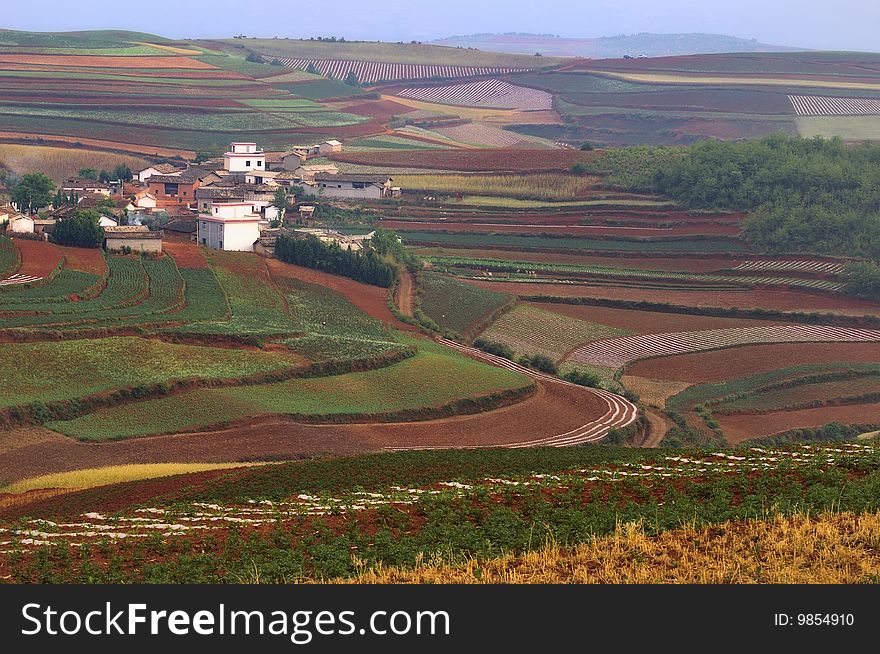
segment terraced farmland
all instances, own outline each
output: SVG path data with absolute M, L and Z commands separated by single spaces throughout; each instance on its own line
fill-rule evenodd
M 475 336 L 494 315 L 513 303 L 515 298 L 510 295 L 477 288 L 442 275 L 423 271 L 418 278 L 419 309 L 443 329 L 452 331 L 466 338 Z
M 628 336 L 598 341 L 579 347 L 569 355 L 568 360 L 572 361 L 617 368 L 638 360 L 651 357 L 659 357 L 754 344 L 802 342 L 867 342 L 880 341 L 880 330 L 801 325 L 779 325 L 775 326 L 748 327 L 702 331 Z
M 402 97 L 443 104 L 514 109 L 525 111 L 549 110 L 552 106 L 552 95 L 544 91 L 517 86 L 500 79 L 492 79 L 460 85 L 413 87 L 403 89 L 397 94 Z

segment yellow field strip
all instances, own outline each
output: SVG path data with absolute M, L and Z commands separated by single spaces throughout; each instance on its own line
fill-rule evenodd
M 162 463 L 158 464 L 134 464 L 85 469 L 39 476 L 18 481 L 0 489 L 0 493 L 21 493 L 39 489 L 60 488 L 72 490 L 78 490 L 111 484 L 213 470 L 246 467 L 257 465 L 267 465 L 264 463 Z
M 807 78 L 770 78 L 734 76 L 689 75 L 685 74 L 676 75 L 655 73 L 624 73 L 604 71 L 589 71 L 597 74 L 627 81 L 664 84 L 694 84 L 717 85 L 757 85 L 845 89 L 868 90 L 880 90 L 880 83 L 854 82 L 819 80 Z

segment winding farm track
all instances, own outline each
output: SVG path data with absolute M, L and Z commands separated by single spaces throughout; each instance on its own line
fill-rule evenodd
M 530 440 L 516 441 L 492 445 L 495 447 L 520 448 L 533 447 L 563 447 L 598 441 L 605 437 L 610 429 L 624 427 L 635 421 L 639 412 L 635 405 L 622 397 L 604 390 L 580 386 L 527 368 L 505 358 L 489 354 L 475 348 L 468 347 L 447 339 L 440 339 L 441 343 L 460 352 L 493 365 L 525 374 L 546 384 L 558 384 L 582 390 L 601 399 L 608 408 L 604 414 L 586 423 L 568 431 L 555 435 Z M 393 447 L 385 448 L 397 451 L 421 449 L 467 449 L 480 446 L 444 445 Z

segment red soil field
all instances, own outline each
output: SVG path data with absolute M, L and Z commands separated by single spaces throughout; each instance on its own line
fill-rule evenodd
M 796 428 L 817 428 L 832 422 L 838 422 L 844 424 L 871 424 L 880 421 L 880 403 L 822 407 L 807 409 L 766 413 L 758 415 L 733 415 L 716 417 L 728 442 L 734 445 L 746 439 L 769 435 Z
M 2 64 L 2 70 L 31 71 L 69 73 L 76 72 L 80 73 L 89 72 L 110 75 L 135 75 L 139 77 L 153 77 L 158 78 L 171 77 L 183 79 L 224 79 L 251 80 L 246 76 L 239 73 L 219 69 L 205 70 L 179 69 L 169 70 L 157 69 L 132 71 L 127 68 L 99 69 L 79 69 L 68 66 L 43 66 L 24 64 Z
M 590 266 L 588 265 L 685 272 L 712 272 L 736 266 L 741 260 L 727 259 L 679 258 L 675 257 L 659 258 L 623 256 L 615 257 L 586 256 L 573 254 L 532 252 L 508 250 L 486 250 L 433 248 L 417 248 L 413 251 L 424 256 L 458 256 L 470 258 L 474 257 L 518 261 L 529 261 Z
M 714 383 L 747 377 L 762 373 L 800 365 L 862 362 L 873 363 L 880 362 L 880 343 L 789 343 L 746 346 L 698 353 L 642 360 L 627 367 L 627 374 L 641 377 L 700 383 Z M 678 330 L 690 329 L 686 327 Z
M 367 285 L 353 280 L 329 274 L 324 272 L 285 263 L 275 259 L 268 259 L 267 262 L 271 276 L 275 278 L 288 278 L 322 286 L 343 295 L 357 307 L 369 315 L 400 330 L 419 332 L 417 328 L 397 320 L 388 308 L 387 302 L 388 290 L 379 287 Z
M 438 420 L 410 423 L 331 425 L 309 425 L 271 418 L 224 430 L 100 443 L 85 443 L 62 437 L 49 441 L 27 445 L 0 453 L 0 470 L 4 470 L 4 478 L 12 481 L 36 475 L 101 466 L 137 463 L 180 462 L 224 462 L 240 460 L 245 457 L 297 457 L 306 455 L 349 454 L 376 451 L 395 446 L 462 445 L 492 445 L 554 436 L 583 425 L 592 416 L 600 416 L 608 409 L 604 401 L 580 389 L 539 382 L 538 392 L 523 402 L 486 413 Z
M 197 244 L 190 242 L 173 241 L 167 240 L 163 242 L 163 249 L 167 253 L 174 259 L 179 268 L 190 269 L 203 269 L 208 268 L 208 264 L 200 248 Z
M 382 220 L 382 226 L 392 229 L 414 229 L 422 231 L 442 231 L 488 233 L 505 233 L 562 234 L 582 236 L 599 235 L 608 235 L 653 238 L 698 235 L 723 235 L 736 236 L 741 232 L 737 226 L 691 226 L 663 228 L 626 227 L 599 225 L 564 225 L 548 224 L 534 225 L 467 222 L 434 222 Z
M 530 303 L 529 304 L 551 312 L 587 321 L 624 329 L 639 334 L 660 333 L 682 331 L 692 331 L 739 327 L 749 327 L 778 324 L 778 322 L 769 321 L 692 315 L 633 310 L 594 306 L 584 306 L 550 303 Z M 628 374 L 647 376 L 634 372 L 630 372 L 630 368 Z
M 854 316 L 880 315 L 880 303 L 866 300 L 829 295 L 818 295 L 786 290 L 745 290 L 741 291 L 721 290 L 682 290 L 533 283 L 517 283 L 468 281 L 475 285 L 492 290 L 525 296 L 544 295 L 564 297 L 585 297 L 632 301 L 644 301 L 696 307 L 737 307 L 743 309 L 761 308 L 784 311 L 829 313 Z
M 84 104 L 94 108 L 123 105 L 129 108 L 158 105 L 160 106 L 220 108 L 233 107 L 253 108 L 231 99 L 219 98 L 199 98 L 177 97 L 172 99 L 165 97 L 142 96 L 134 100 L 128 97 L 119 97 L 103 95 L 74 94 L 51 96 L 53 95 L 11 93 L 7 97 L 7 104 L 20 103 L 24 105 L 30 103 L 60 103 L 70 105 Z
M 598 157 L 598 153 L 573 150 L 529 149 L 503 149 L 438 150 L 434 151 L 412 150 L 414 151 L 396 150 L 384 152 L 345 152 L 333 154 L 331 158 L 338 161 L 360 164 L 395 167 L 469 171 L 510 171 L 517 172 L 556 171 L 569 170 L 574 163 L 590 161 Z
M 0 64 L 33 64 L 81 67 L 118 68 L 189 69 L 211 70 L 218 68 L 210 64 L 187 57 L 175 56 L 121 56 L 83 55 L 50 55 L 28 54 L 0 54 Z
M 40 140 L 40 145 L 73 144 L 80 144 L 103 150 L 106 150 L 166 157 L 182 157 L 186 159 L 194 159 L 195 151 L 166 148 L 155 146 L 148 146 L 105 140 L 70 136 L 20 132 L 0 131 L 0 141 L 6 140 L 15 142 Z
M 60 249 L 65 257 L 65 267 L 71 269 L 98 275 L 103 275 L 106 271 L 106 261 L 101 250 L 96 248 L 61 247 Z
M 21 266 L 16 272 L 20 274 L 38 277 L 46 277 L 52 273 L 61 261 L 62 249 L 52 243 L 22 239 L 16 239 L 15 244 L 21 254 Z

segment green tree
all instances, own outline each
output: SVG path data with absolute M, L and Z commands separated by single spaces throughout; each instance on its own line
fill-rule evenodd
M 346 85 L 355 86 L 359 86 L 359 80 L 357 74 L 354 70 L 348 71 L 348 73 L 344 81 Z
M 306 72 L 312 74 L 318 74 L 318 71 L 316 66 L 313 62 L 309 62 L 309 63 L 306 68 Z
M 78 171 L 78 177 L 83 179 L 96 180 L 98 179 L 99 171 L 94 168 L 85 168 Z
M 133 180 L 133 174 L 129 166 L 123 164 L 119 164 L 114 168 L 113 175 L 115 179 L 127 182 Z
M 12 190 L 11 195 L 12 201 L 18 206 L 20 211 L 33 213 L 49 205 L 53 199 L 53 194 L 56 188 L 54 182 L 46 175 L 42 173 L 30 173 L 23 176 Z
M 282 187 L 278 187 L 275 191 L 271 205 L 278 210 L 280 219 L 283 220 L 288 207 L 288 197 L 286 189 Z
M 54 227 L 52 233 L 53 240 L 60 245 L 91 248 L 100 247 L 103 241 L 104 231 L 99 225 L 100 215 L 97 211 L 91 210 L 77 211 L 71 216 L 58 221 Z
M 265 63 L 264 58 L 259 54 L 255 52 L 252 52 L 247 55 L 246 60 L 251 63 L 256 63 L 260 64 Z

